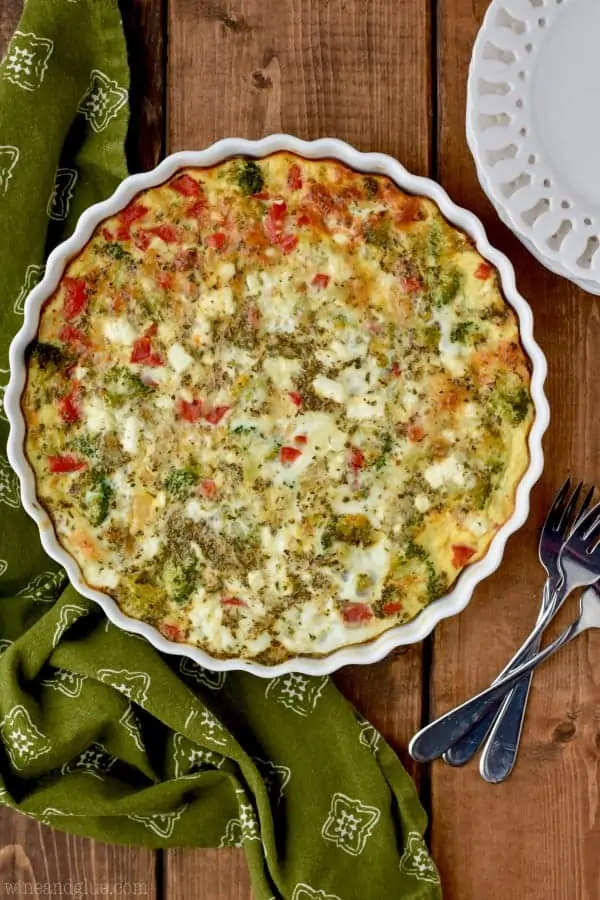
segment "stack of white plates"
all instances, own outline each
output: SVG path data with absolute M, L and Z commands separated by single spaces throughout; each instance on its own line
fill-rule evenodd
M 600 0 L 492 0 L 475 43 L 469 75 L 467 113 L 467 138 L 477 166 L 479 181 L 503 221 L 547 268 L 573 281 L 589 293 L 600 295 Z

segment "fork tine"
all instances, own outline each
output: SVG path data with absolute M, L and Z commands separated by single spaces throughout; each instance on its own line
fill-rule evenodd
M 572 536 L 580 540 L 587 540 L 588 534 L 595 526 L 600 516 L 600 503 L 596 503 L 585 515 L 578 520 L 573 530 Z
M 569 531 L 573 516 L 573 512 L 577 505 L 583 486 L 583 482 L 579 482 L 565 506 L 556 530 L 560 531 L 560 533 L 564 535 Z
M 596 519 L 595 523 L 590 529 L 586 535 L 585 538 L 588 544 L 587 552 L 592 553 L 595 549 L 598 542 L 600 538 L 600 514 Z
M 573 523 L 573 528 L 578 523 L 587 511 L 591 504 L 594 497 L 595 491 L 595 486 L 592 486 L 589 490 L 580 507 L 574 522 Z
M 555 523 L 560 521 L 564 507 L 564 501 L 569 492 L 571 483 L 570 477 L 568 477 L 556 495 L 552 504 L 547 514 L 543 527 L 543 532 L 547 529 L 555 530 Z

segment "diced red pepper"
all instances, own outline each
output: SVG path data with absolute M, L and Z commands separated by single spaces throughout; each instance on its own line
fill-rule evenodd
M 310 216 L 306 213 L 301 213 L 297 216 L 296 223 L 299 227 L 303 227 L 309 225 L 311 222 Z
M 403 603 L 400 601 L 390 601 L 385 604 L 384 605 L 382 610 L 385 615 L 393 615 L 398 613 L 403 610 Z
M 202 400 L 196 400 L 189 402 L 183 399 L 179 399 L 177 406 L 177 411 L 180 417 L 187 421 L 192 423 L 197 421 L 202 416 L 204 409 L 204 405 Z
M 288 392 L 288 396 L 291 400 L 297 407 L 301 407 L 303 404 L 303 399 L 301 394 L 295 391 Z
M 416 443 L 420 442 L 425 437 L 425 432 L 422 426 L 415 423 L 410 423 L 407 429 L 407 434 L 410 441 Z
M 207 205 L 206 200 L 203 198 L 198 200 L 191 204 L 187 210 L 187 216 L 191 218 L 198 219 L 202 216 Z
M 221 599 L 221 606 L 240 607 L 246 607 L 247 603 L 239 598 L 235 597 L 226 597 Z
M 134 222 L 143 218 L 149 210 L 145 206 L 134 201 L 117 216 L 117 220 L 119 224 L 117 235 L 118 240 L 128 240 L 131 236 L 131 226 Z
M 154 322 L 146 329 L 144 333 L 144 337 L 148 338 L 152 338 L 157 334 L 158 330 L 158 323 Z
M 59 474 L 76 472 L 86 468 L 87 464 L 85 461 L 77 459 L 78 458 L 71 454 L 64 454 L 66 455 L 48 456 L 48 464 L 50 472 Z
M 150 244 L 150 235 L 146 232 L 140 229 L 133 238 L 133 241 L 136 247 L 143 252 L 147 250 Z
M 113 238 L 113 236 L 111 232 L 110 232 L 108 228 L 105 227 L 101 229 L 101 233 L 105 240 L 109 242 L 112 242 Z
M 255 199 L 263 201 L 268 201 L 270 194 L 265 190 L 259 192 L 252 195 L 252 198 Z
M 482 262 L 478 267 L 475 272 L 475 277 L 480 280 L 487 280 L 493 272 L 492 268 L 490 264 L 486 262 Z
M 227 239 L 225 234 L 221 232 L 217 232 L 208 236 L 206 240 L 206 245 L 211 248 L 218 250 L 222 249 Z
M 134 201 L 132 203 L 119 213 L 117 217 L 119 222 L 124 225 L 131 225 L 133 222 L 142 218 L 146 215 L 149 210 L 147 207 Z
M 161 288 L 168 290 L 172 288 L 174 281 L 175 276 L 173 272 L 159 272 L 157 276 L 157 280 Z
M 452 545 L 452 563 L 455 568 L 461 568 L 466 565 L 476 552 L 476 549 L 463 545 Z
M 201 196 L 202 192 L 200 184 L 188 174 L 183 174 L 170 182 L 169 186 L 183 196 L 197 198 Z
M 204 496 L 210 499 L 214 498 L 217 493 L 217 486 L 213 479 L 204 479 L 200 485 L 200 493 Z
M 351 447 L 350 461 L 350 465 L 353 470 L 358 471 L 364 467 L 365 459 L 364 453 L 356 447 Z
M 61 341 L 70 345 L 77 349 L 84 349 L 90 347 L 90 342 L 85 334 L 79 329 L 71 325 L 63 325 L 59 332 L 59 338 Z
M 311 282 L 312 285 L 319 288 L 327 288 L 330 281 L 330 276 L 326 274 L 322 273 L 316 273 Z
M 298 236 L 289 234 L 284 236 L 279 240 L 279 245 L 284 253 L 286 255 L 293 251 L 296 247 L 298 243 Z
M 203 416 L 205 420 L 211 424 L 215 425 L 219 424 L 231 407 L 227 406 L 218 406 L 215 407 Z
M 75 382 L 69 394 L 63 396 L 59 402 L 59 415 L 65 423 L 70 424 L 77 422 L 80 418 L 80 410 L 77 401 L 80 386 L 78 382 Z
M 131 363 L 143 364 L 153 367 L 158 367 L 164 365 L 163 357 L 158 353 L 152 351 L 151 337 L 147 333 L 135 341 L 132 348 L 132 352 L 130 358 Z
M 287 180 L 288 186 L 291 190 L 300 190 L 303 184 L 301 174 L 301 170 L 299 164 L 292 164 L 289 169 L 288 174 Z
M 264 228 L 268 238 L 273 243 L 277 245 L 280 241 L 283 233 L 284 221 L 287 210 L 287 204 L 283 201 L 274 201 L 270 207 L 264 221 Z
M 74 319 L 82 313 L 86 305 L 87 299 L 87 285 L 84 279 L 78 278 L 65 277 L 62 282 L 65 294 L 63 304 L 63 316 L 65 320 L 69 321 Z
M 347 624 L 362 624 L 370 620 L 373 616 L 371 608 L 367 605 L 363 603 L 352 602 L 345 605 L 342 610 L 342 617 Z
M 417 278 L 412 276 L 401 279 L 402 289 L 407 293 L 415 293 L 421 291 L 423 287 L 422 282 Z
M 399 362 L 394 362 L 391 368 L 391 372 L 393 376 L 397 378 L 401 376 L 402 372 L 398 363 Z
M 279 461 L 285 464 L 290 464 L 296 461 L 301 455 L 301 451 L 294 447 L 286 446 L 280 447 L 279 456 Z
M 172 623 L 162 622 L 159 626 L 160 631 L 168 640 L 178 642 L 182 640 L 184 634 L 180 626 Z
M 147 230 L 151 233 L 155 235 L 167 244 L 181 242 L 181 235 L 179 230 L 175 226 L 168 224 L 162 224 Z
M 308 440 L 307 436 L 302 434 L 299 434 L 301 435 L 297 435 L 294 439 L 294 442 L 299 445 L 306 445 Z

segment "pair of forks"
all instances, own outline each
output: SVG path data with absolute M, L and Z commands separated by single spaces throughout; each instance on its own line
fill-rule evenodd
M 600 627 L 600 502 L 593 505 L 594 489 L 589 490 L 581 504 L 582 482 L 572 491 L 569 478 L 557 494 L 542 529 L 539 548 L 540 560 L 547 574 L 541 609 L 534 629 L 512 659 L 489 688 L 431 723 L 415 735 L 409 745 L 409 753 L 416 761 L 427 762 L 442 757 L 451 765 L 462 765 L 469 761 L 487 738 L 480 765 L 481 776 L 488 782 L 497 783 L 505 780 L 513 769 L 517 754 L 533 672 L 535 668 L 587 629 Z M 573 590 L 583 586 L 587 587 L 580 600 L 580 616 L 555 640 L 540 652 L 543 632 Z

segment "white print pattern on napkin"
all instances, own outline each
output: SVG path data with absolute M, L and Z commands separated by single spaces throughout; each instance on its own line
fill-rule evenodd
M 0 196 L 6 193 L 15 168 L 19 160 L 20 154 L 19 148 L 11 145 L 0 145 Z
M 55 180 L 47 206 L 47 214 L 49 218 L 55 221 L 63 221 L 67 219 L 70 209 L 71 202 L 73 198 L 78 177 L 78 173 L 75 169 L 67 168 L 59 168 L 56 173 Z
M 0 724 L 0 734 L 10 758 L 12 764 L 15 769 L 23 769 L 26 765 L 49 751 L 51 747 L 51 743 L 48 737 L 40 731 L 32 721 L 28 711 L 23 705 L 17 705 L 9 711 Z
M 102 132 L 117 115 L 119 111 L 125 104 L 128 98 L 128 92 L 115 81 L 99 70 L 92 70 L 90 84 L 80 103 L 78 110 L 86 119 L 96 133 Z
M 368 839 L 371 835 L 381 816 L 380 809 L 364 804 L 359 799 L 353 799 L 342 793 L 337 792 L 333 795 L 329 813 L 321 832 L 324 839 L 331 842 L 348 854 L 354 856 L 360 855 L 365 848 Z
M 426 845 L 423 839 L 418 832 L 409 832 L 407 839 L 406 848 L 400 862 L 400 870 L 406 874 L 414 877 L 418 880 L 435 884 L 440 882 L 439 874 L 430 856 Z
M 16 31 L 11 41 L 2 66 L 2 76 L 13 84 L 27 91 L 33 91 L 39 88 L 43 82 L 48 67 L 48 63 L 54 47 L 53 41 L 47 38 L 40 37 L 33 33 L 27 33 Z

